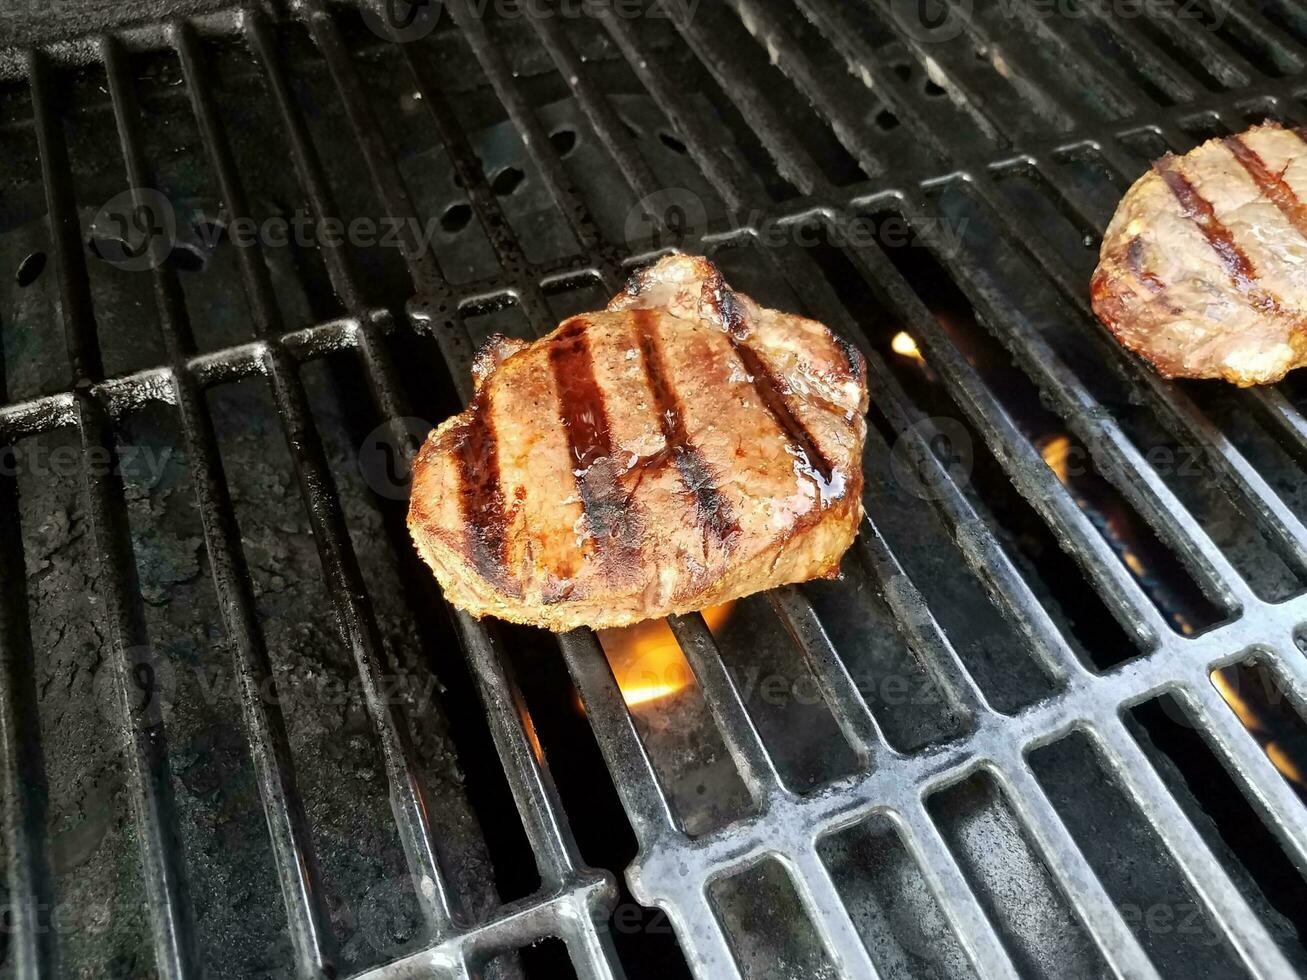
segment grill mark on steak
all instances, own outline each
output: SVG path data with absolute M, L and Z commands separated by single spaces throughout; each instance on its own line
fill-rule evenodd
M 1258 153 L 1253 149 L 1238 135 L 1225 137 L 1222 142 L 1249 175 L 1263 195 L 1276 206 L 1299 234 L 1307 239 L 1307 211 L 1290 185 L 1284 180 L 1282 175 L 1272 172 Z
M 1179 203 L 1183 214 L 1197 226 L 1221 259 L 1232 282 L 1247 298 L 1251 305 L 1269 314 L 1287 315 L 1276 296 L 1257 285 L 1259 275 L 1249 259 L 1235 240 L 1233 234 L 1218 218 L 1212 205 L 1194 187 L 1192 183 L 1177 167 L 1178 158 L 1169 155 L 1153 164 L 1154 169 L 1163 179 Z
M 728 502 L 722 495 L 706 462 L 689 440 L 679 399 L 668 376 L 657 333 L 656 314 L 647 308 L 632 311 L 644 370 L 652 391 L 663 436 L 683 481 L 693 495 L 698 523 L 710 532 L 723 546 L 730 547 L 741 531 Z
M 817 486 L 822 508 L 843 496 L 845 488 L 843 474 L 834 471 L 829 461 L 817 445 L 811 434 L 793 412 L 776 377 L 753 349 L 729 334 L 732 346 L 751 379 L 752 385 L 766 409 L 785 435 L 795 456 L 795 465 L 798 472 Z
M 454 446 L 460 474 L 460 499 L 462 515 L 467 534 L 468 549 L 474 565 L 491 582 L 513 595 L 520 595 L 520 586 L 511 581 L 507 573 L 507 521 L 501 484 L 497 438 L 490 414 L 491 403 L 484 391 L 475 396 L 470 406 L 468 422 L 455 437 Z
M 618 491 L 611 464 L 612 445 L 604 394 L 596 379 L 588 334 L 589 321 L 578 317 L 568 323 L 551 342 L 548 353 L 558 393 L 560 416 L 573 458 L 572 470 L 592 534 L 602 543 L 615 536 L 626 510 L 626 501 Z
M 1255 289 L 1258 274 L 1230 231 L 1217 217 L 1211 203 L 1204 198 L 1176 165 L 1176 158 L 1168 156 L 1154 162 L 1153 168 L 1161 177 L 1177 200 L 1185 217 L 1196 225 L 1218 255 L 1235 284 L 1244 289 Z

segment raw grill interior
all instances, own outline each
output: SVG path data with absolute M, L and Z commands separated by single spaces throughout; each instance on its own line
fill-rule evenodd
M 1162 383 L 1107 341 L 1085 305 L 1100 232 L 1125 186 L 1151 157 L 1266 118 L 1306 121 L 1307 5 L 1290 0 L 1234 5 L 958 4 L 933 33 L 895 4 L 754 0 L 697 4 L 690 18 L 628 17 L 601 5 L 569 5 L 579 16 L 477 18 L 464 0 L 448 0 L 434 32 L 400 45 L 382 41 L 350 5 L 220 11 L 180 21 L 132 4 L 0 17 L 19 44 L 0 56 L 4 183 L 0 240 L 4 466 L 0 481 L 0 629 L 6 878 L 0 976 L 664 976 L 1283 976 L 1307 969 L 1304 802 L 1307 582 L 1307 389 L 1298 377 L 1259 391 Z M 632 262 L 671 242 L 713 255 L 732 283 L 769 305 L 818 316 L 865 351 L 872 380 L 866 524 L 838 582 L 810 583 L 630 634 L 552 636 L 449 614 L 407 543 L 394 469 L 422 432 L 467 399 L 470 354 L 491 331 L 529 338 L 614 293 Z M 306 212 L 316 219 L 391 216 L 434 222 L 430 249 L 236 246 L 224 223 Z M 158 189 L 191 223 L 156 272 L 123 270 L 94 213 L 130 187 Z M 101 20 L 110 34 L 63 39 Z

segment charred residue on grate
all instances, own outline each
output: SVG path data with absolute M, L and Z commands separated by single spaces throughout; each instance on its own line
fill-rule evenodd
M 733 946 L 742 977 L 751 980 L 780 976 L 800 976 L 814 980 L 834 980 L 839 974 L 810 923 L 785 866 L 773 859 L 765 859 L 745 869 L 710 883 L 709 894 L 716 912 Z
M 122 740 L 112 639 L 98 596 L 102 584 L 95 561 L 86 503 L 81 489 L 82 453 L 75 430 L 59 429 L 18 441 L 13 458 L 21 534 L 39 730 L 28 735 L 38 737 L 43 750 L 47 792 L 45 833 L 53 908 L 37 911 L 39 928 L 50 930 L 56 971 L 74 974 L 103 969 L 111 975 L 128 976 L 151 969 L 149 906 L 138 862 L 126 750 Z M 60 905 L 77 911 L 77 921 L 60 925 L 51 912 Z
M 154 672 L 136 677 L 137 696 L 158 698 L 170 741 L 174 795 L 187 858 L 199 954 L 210 960 L 225 960 L 237 971 L 289 970 L 294 967 L 257 784 L 240 718 L 240 692 L 231 664 L 232 655 L 212 582 L 204 531 L 193 493 L 191 468 L 174 410 L 152 402 L 120 422 L 114 464 L 121 474 L 150 643 L 157 657 Z M 259 694 L 271 703 L 278 699 L 278 691 L 270 686 Z M 306 690 L 282 691 L 287 706 Z
M 544 262 L 573 254 L 580 249 L 514 124 L 463 33 L 454 29 L 446 10 L 439 29 L 402 47 L 406 70 L 394 62 L 399 52 L 379 50 L 369 56 L 380 61 L 380 69 L 403 84 L 401 92 L 390 92 L 390 99 L 405 97 L 421 104 L 429 92 L 444 100 L 472 148 L 498 204 L 529 262 Z M 462 211 L 449 212 L 464 202 L 454 174 L 448 171 L 448 196 L 442 207 L 432 194 L 443 178 L 423 172 L 419 180 L 427 191 L 420 199 L 429 211 L 422 216 L 428 220 L 438 214 L 443 232 L 456 237 L 463 231 Z M 369 52 L 377 37 L 347 11 L 339 22 L 344 38 Z M 418 104 L 401 106 L 401 111 L 426 114 L 430 108 Z M 406 170 L 418 181 L 417 161 L 406 163 Z M 433 162 L 443 159 L 440 152 L 429 148 L 425 151 Z M 434 128 L 424 119 L 429 141 Z
M 203 271 L 178 274 L 192 337 L 198 352 L 215 350 L 251 340 L 254 333 L 247 314 L 246 298 L 233 285 L 239 282 L 238 255 L 219 235 L 222 222 L 234 216 L 224 215 L 219 190 L 193 114 L 176 55 L 170 51 L 151 51 L 131 58 L 131 75 L 142 118 L 151 122 L 140 127 L 142 151 L 150 167 L 151 186 L 162 194 L 181 221 L 198 221 L 217 243 L 205 260 Z M 142 314 L 154 318 L 153 303 Z M 138 278 L 146 278 L 148 273 L 137 272 Z
M 931 795 L 926 803 L 936 823 L 1023 976 L 1057 978 L 1102 976 L 1105 968 L 1099 949 L 1073 912 L 1059 884 L 1048 869 L 999 783 L 990 772 L 982 771 Z
M 57 75 L 53 99 L 67 144 L 74 193 L 81 206 L 78 211 L 87 258 L 86 265 L 93 302 L 97 310 L 97 334 L 107 376 L 146 369 L 166 359 L 162 337 L 156 325 L 150 276 L 121 263 L 121 255 L 148 246 L 148 242 L 124 241 L 103 207 L 118 196 L 128 193 L 117 137 L 117 131 L 103 67 L 91 65 Z M 186 253 L 180 245 L 167 256 L 167 262 L 180 262 Z M 134 213 L 128 235 L 133 237 L 142 223 Z M 143 223 L 152 224 L 153 214 Z
M 1127 726 L 1196 829 L 1284 954 L 1300 971 L 1307 966 L 1307 919 L 1307 882 L 1217 754 L 1192 710 L 1177 695 L 1166 693 L 1133 706 L 1125 715 Z M 1226 685 L 1232 699 L 1253 695 L 1269 681 L 1255 675 L 1238 688 Z M 1241 674 L 1237 668 L 1224 668 L 1222 679 Z
M 1031 767 L 1055 808 L 1154 965 L 1165 976 L 1182 976 L 1196 968 L 1203 976 L 1215 978 L 1244 976 L 1216 924 L 1145 817 L 1117 783 L 1089 734 L 1079 731 L 1029 754 Z M 1112 828 L 1110 839 L 1102 833 L 1107 824 Z
M 922 872 L 891 819 L 877 815 L 821 838 L 818 851 L 856 923 L 860 934 L 877 969 L 887 976 L 912 976 L 930 980 L 946 980 L 976 976 L 974 969 Z
M 0 132 L 10 155 L 0 202 L 0 218 L 6 233 L 0 236 L 0 268 L 11 271 L 0 276 L 0 364 L 8 400 L 18 401 L 68 388 L 70 376 L 62 335 L 47 326 L 57 322 L 58 291 L 52 262 L 44 274 L 23 286 L 17 274 L 33 254 L 49 255 L 50 237 L 44 218 L 46 209 L 30 100 L 26 84 L 0 83 Z

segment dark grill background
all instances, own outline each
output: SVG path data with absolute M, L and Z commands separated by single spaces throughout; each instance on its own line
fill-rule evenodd
M 5 467 L 0 478 L 0 688 L 3 692 L 5 914 L 0 976 L 668 976 L 1286 976 L 1307 966 L 1305 805 L 1307 393 L 1298 377 L 1259 391 L 1162 382 L 1108 340 L 1086 305 L 1099 234 L 1129 182 L 1157 155 L 1265 119 L 1306 120 L 1307 6 L 1293 0 L 953 4 L 762 0 L 653 5 L 490 6 L 450 0 L 435 29 L 405 43 L 383 42 L 351 5 L 270 5 L 173 19 L 156 4 L 11 6 L 0 20 L 14 44 L 0 55 L 0 334 Z M 820 317 L 868 355 L 873 399 L 864 528 L 839 581 L 804 584 L 648 629 L 680 693 L 628 709 L 617 682 L 630 638 L 545 634 L 452 615 L 408 543 L 399 475 L 423 432 L 468 398 L 470 355 L 491 331 L 530 338 L 616 292 L 631 266 L 670 244 L 711 253 L 732 284 L 767 304 Z M 430 221 L 430 247 L 238 244 L 233 219 L 296 216 Z M 162 192 L 182 222 L 177 246 L 152 272 L 121 269 L 98 209 L 152 201 Z

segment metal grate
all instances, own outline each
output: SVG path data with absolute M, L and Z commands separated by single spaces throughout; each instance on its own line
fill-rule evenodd
M 856 758 L 855 771 L 796 793 L 718 636 L 698 613 L 669 623 L 752 803 L 749 814 L 697 835 L 686 834 L 598 639 L 580 631 L 557 642 L 640 849 L 624 876 L 636 901 L 665 910 L 692 971 L 713 979 L 751 972 L 713 896 L 716 884 L 767 859 L 779 859 L 832 971 L 852 977 L 887 973 L 820 850 L 829 836 L 875 815 L 890 819 L 971 964 L 984 977 L 1028 972 L 929 805 L 937 793 L 979 772 L 995 780 L 1102 963 L 1119 976 L 1158 976 L 1148 950 L 1032 769 L 1028 753 L 1079 729 L 1091 734 L 1112 777 L 1147 820 L 1244 969 L 1258 976 L 1291 976 L 1291 956 L 1133 734 L 1123 711 L 1165 692 L 1179 700 L 1299 873 L 1307 871 L 1303 801 L 1211 683 L 1210 671 L 1257 654 L 1300 713 L 1307 705 L 1307 662 L 1294 640 L 1307 619 L 1307 598 L 1259 595 L 1250 574 L 1152 462 L 1122 417 L 1140 413 L 1197 453 L 1207 476 L 1293 576 L 1307 576 L 1307 535 L 1290 489 L 1217 420 L 1210 389 L 1162 382 L 1098 334 L 1085 300 L 1086 273 L 1057 246 L 1054 214 L 1094 240 L 1150 143 L 1186 150 L 1203 129 L 1239 130 L 1251 114 L 1306 122 L 1307 9 L 1295 1 L 1147 7 L 1137 20 L 1108 3 L 1075 3 L 1056 14 L 1034 0 L 980 9 L 950 0 L 931 29 L 903 5 L 804 0 L 739 0 L 671 9 L 656 26 L 596 3 L 580 16 L 481 16 L 468 0 L 448 0 L 433 34 L 387 49 L 417 106 L 489 247 L 494 273 L 451 279 L 442 254 L 404 242 L 405 311 L 378 302 L 371 260 L 345 245 L 319 247 L 322 274 L 340 315 L 288 321 L 279 268 L 261 247 L 234 249 L 250 339 L 208 347 L 196 341 L 197 304 L 175 262 L 158 263 L 149 275 L 165 355 L 143 367 L 107 373 L 104 346 L 129 325 L 95 293 L 70 142 L 80 138 L 59 87 L 85 63 L 103 72 L 127 185 L 140 206 L 168 163 L 149 154 L 138 59 L 160 49 L 176 60 L 202 150 L 228 221 L 257 213 L 236 148 L 218 41 L 241 47 L 284 140 L 266 152 L 286 157 L 312 222 L 351 212 L 334 156 L 356 154 L 383 214 L 411 219 L 427 209 L 376 108 L 375 45 L 350 8 L 301 4 L 288 13 L 254 8 L 9 53 L 6 73 L 27 86 L 45 201 L 54 301 L 64 329 L 69 383 L 4 401 L 0 426 L 8 443 L 71 427 L 82 450 L 80 486 L 110 669 L 152 958 L 139 972 L 177 978 L 221 968 L 202 964 L 175 787 L 179 764 L 154 682 L 167 658 L 151 643 L 124 483 L 86 461 L 146 405 L 168 405 L 187 461 L 246 741 L 286 918 L 293 968 L 302 976 L 340 975 L 339 910 L 330 908 L 285 716 L 263 693 L 276 673 L 208 391 L 247 378 L 263 378 L 291 459 L 337 624 L 359 680 L 420 923 L 402 959 L 359 968 L 364 977 L 479 976 L 495 956 L 557 936 L 581 978 L 623 974 L 606 921 L 619 896 L 613 877 L 584 863 L 510 657 L 511 634 L 451 613 L 540 881 L 530 895 L 473 909 L 418 771 L 412 718 L 386 691 L 392 660 L 304 375 L 308 364 L 344 354 L 407 458 L 416 446 L 409 395 L 392 341 L 408 333 L 434 338 L 461 398 L 468 398 L 474 317 L 513 307 L 532 336 L 555 326 L 554 293 L 587 282 L 614 293 L 631 265 L 669 241 L 746 261 L 866 353 L 875 410 L 963 561 L 1051 682 L 1049 693 L 1001 711 L 922 581 L 914 585 L 886 514 L 870 503 L 857 550 L 911 650 L 961 721 L 961 735 L 902 751 L 860 686 L 809 589 L 784 588 L 767 596 Z M 55 902 L 43 742 L 17 480 L 4 478 L 1 624 L 9 963 L 15 977 L 54 976 L 64 956 L 48 913 Z M 884 210 L 903 216 L 969 303 L 982 330 L 1197 586 L 1217 625 L 1186 632 L 1046 458 L 982 361 L 880 245 L 858 240 L 859 221 Z M 929 388 L 961 409 L 958 419 L 1083 575 L 1130 647 L 1099 670 L 982 501 L 940 451 L 940 423 L 811 249 L 790 246 L 798 228 L 819 228 L 892 321 L 918 344 Z M 575 239 L 557 256 L 528 255 L 526 222 L 494 188 L 484 158 L 431 45 L 452 33 L 473 57 L 462 67 L 494 92 L 554 223 Z M 662 111 L 700 189 L 671 191 L 607 90 L 617 70 L 632 75 Z M 552 141 L 540 77 L 556 77 L 601 149 L 604 172 L 579 182 Z M 1307 425 L 1291 384 L 1230 395 L 1296 460 L 1307 458 Z M 1042 328 L 1003 289 L 1000 250 L 1061 305 L 1060 335 Z M 962 210 L 983 220 L 994 250 L 954 249 L 941 237 Z M 618 241 L 603 193 L 643 202 L 630 213 L 653 240 Z M 305 107 L 326 92 L 344 126 L 331 145 Z M 1131 398 L 1107 404 L 1078 350 Z M 1012 181 L 1034 182 L 1050 211 L 1013 204 Z M 669 205 L 703 208 L 678 230 Z

